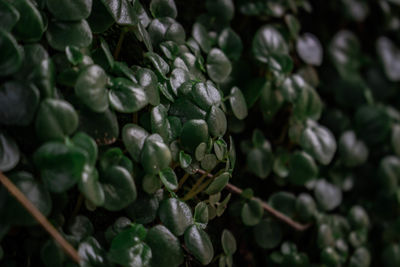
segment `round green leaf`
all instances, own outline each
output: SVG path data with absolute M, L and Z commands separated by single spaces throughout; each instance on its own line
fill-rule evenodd
M 180 68 L 175 68 L 171 73 L 170 79 L 169 82 L 173 92 L 174 92 L 175 95 L 178 95 L 178 89 L 186 82 L 190 79 L 189 73 L 187 71 Z
M 76 112 L 72 105 L 67 102 L 63 100 L 49 99 L 44 99 L 40 105 L 38 113 L 37 113 L 35 125 L 38 136 L 43 140 L 58 140 L 62 141 L 66 137 L 71 134 L 75 131 L 78 125 L 78 117 Z
M 208 222 L 209 218 L 209 213 L 207 204 L 204 202 L 200 202 L 196 205 L 195 209 L 194 216 L 193 218 L 196 223 L 203 227 L 205 227 Z
M 206 53 L 208 53 L 211 49 L 211 41 L 209 37 L 206 29 L 202 24 L 198 23 L 194 23 L 192 29 L 192 36 L 200 46 L 202 50 Z
M 160 178 L 162 182 L 168 190 L 173 191 L 177 189 L 178 188 L 178 184 L 177 177 L 175 173 L 172 169 L 168 167 L 160 171 L 159 174 Z
M 213 180 L 210 185 L 209 185 L 205 191 L 205 193 L 210 194 L 208 195 L 213 195 L 223 190 L 226 185 L 229 181 L 230 175 L 228 172 L 224 172 Z
M 254 237 L 256 241 L 257 244 L 261 247 L 265 249 L 270 249 L 275 247 L 281 242 L 282 238 L 282 232 L 279 223 L 274 220 L 270 218 L 268 218 L 263 220 L 253 228 Z
M 247 106 L 245 99 L 240 89 L 234 86 L 231 90 L 229 98 L 229 103 L 230 101 L 231 108 L 236 118 L 240 119 L 238 120 L 243 120 L 248 115 Z
M 114 24 L 114 20 L 110 13 L 108 11 L 104 4 L 103 5 L 102 1 L 96 0 L 92 1 L 92 7 L 90 15 L 87 20 L 90 25 L 91 30 L 95 33 L 101 33 L 107 30 L 110 26 Z
M 70 147 L 58 142 L 48 142 L 41 146 L 34 154 L 34 161 L 36 166 L 40 171 L 42 180 L 50 191 L 58 193 L 66 191 L 81 179 L 86 161 L 86 156 L 81 149 L 74 147 Z
M 50 46 L 55 49 L 60 51 L 64 51 L 67 46 L 87 47 L 91 44 L 92 40 L 92 33 L 89 25 L 86 20 L 82 20 L 74 22 L 62 22 L 58 21 L 49 23 L 49 27 L 46 33 L 47 40 Z
M 137 199 L 134 203 L 130 205 L 125 209 L 129 217 L 137 223 L 146 224 L 153 222 L 156 218 L 159 205 L 159 200 L 157 194 L 150 195 L 146 194 L 139 194 Z M 158 177 L 154 177 L 159 181 Z
M 24 126 L 29 125 L 33 118 L 35 114 L 36 109 L 39 103 L 39 91 L 34 85 L 16 81 L 8 81 L 10 82 L 3 83 L 0 87 L 0 120 L 2 124 L 9 125 L 20 125 Z
M 167 117 L 168 115 L 168 111 L 164 105 L 161 104 L 157 106 L 152 108 L 150 115 L 151 124 L 152 132 L 158 134 L 163 138 L 164 142 L 168 143 L 172 137 L 171 128 L 169 121 Z
M 303 35 L 298 38 L 296 45 L 297 52 L 302 60 L 306 63 L 311 65 L 320 66 L 322 62 L 323 56 L 322 46 L 317 37 L 314 35 L 310 33 L 304 33 Z
M 142 151 L 140 156 L 142 165 L 147 174 L 158 174 L 162 170 L 168 167 L 171 162 L 172 158 L 171 152 L 168 147 L 163 141 L 161 137 L 157 134 L 152 134 L 145 140 Z
M 138 19 L 138 15 L 136 11 L 129 1 L 127 0 L 101 0 L 101 1 L 112 16 L 117 24 L 135 26 L 137 23 Z
M 227 22 L 233 19 L 235 10 L 235 8 L 234 4 L 232 0 L 207 0 L 206 3 L 206 7 L 208 12 L 214 17 L 218 20 L 222 20 L 223 22 Z
M 301 193 L 297 198 L 296 203 L 296 209 L 297 213 L 302 219 L 306 220 L 306 221 L 311 219 L 316 214 L 317 210 L 316 204 L 314 200 L 309 194 L 305 193 Z
M 214 48 L 208 53 L 207 58 L 207 64 L 206 66 L 209 77 L 215 82 L 220 83 L 224 81 L 228 77 L 232 70 L 232 66 L 231 63 L 223 51 L 217 48 Z
M 206 232 L 199 228 L 195 225 L 191 225 L 185 232 L 184 238 L 185 240 L 185 244 L 190 253 L 203 265 L 208 265 L 214 257 L 214 251 L 211 240 Z
M 299 185 L 303 185 L 312 180 L 317 178 L 318 172 L 318 167 L 313 159 L 310 155 L 305 152 L 301 151 L 297 151 L 290 155 L 289 164 L 289 180 L 294 184 Z
M 180 166 L 185 169 L 189 167 L 192 161 L 192 159 L 190 155 L 185 153 L 184 151 L 180 151 L 179 154 L 179 158 Z
M 65 255 L 63 251 L 59 246 L 54 240 L 48 240 L 42 247 L 40 251 L 41 259 L 45 266 L 62 266 L 65 259 Z
M 88 218 L 82 215 L 77 215 L 79 216 L 74 217 L 68 226 L 68 233 L 75 237 L 80 241 L 81 241 L 90 236 L 93 234 L 94 230 L 93 224 L 91 222 Z
M 105 194 L 102 186 L 100 182 L 99 183 L 98 171 L 93 167 L 88 166 L 86 165 L 83 173 L 80 180 L 78 182 L 78 187 L 80 191 L 85 197 L 88 200 L 94 205 L 97 206 L 103 206 L 105 201 Z
M 124 144 L 131 156 L 134 161 L 139 162 L 140 160 L 140 155 L 146 139 L 149 135 L 147 131 L 141 127 L 135 124 L 127 124 L 123 127 L 122 132 L 122 139 Z
M 241 55 L 243 49 L 243 45 L 239 35 L 230 28 L 225 28 L 220 34 L 218 38 L 218 44 L 221 49 L 230 60 L 235 61 L 239 59 Z
M 273 27 L 269 25 L 265 25 L 258 30 L 255 35 L 252 44 L 252 50 L 255 57 L 260 62 L 268 64 L 271 69 L 275 70 L 282 71 L 284 67 L 281 59 L 287 57 L 288 53 L 288 47 L 286 42 L 282 36 L 280 32 Z
M 31 1 L 21 0 L 16 0 L 11 2 L 15 8 L 21 15 L 17 23 L 13 28 L 13 32 L 16 38 L 28 42 L 34 42 L 40 40 L 45 30 L 45 24 L 39 10 L 36 7 Z
M 5 172 L 6 172 L 14 168 L 18 163 L 20 159 L 20 153 L 17 145 L 14 140 L 6 135 L 2 132 L 0 132 L 0 171 Z
M 342 201 L 342 191 L 336 186 L 330 183 L 325 180 L 319 180 L 316 184 L 314 191 L 315 197 L 319 206 L 325 210 L 328 211 L 332 210 L 339 206 Z
M 193 224 L 193 220 L 192 213 L 190 207 L 186 203 L 174 198 L 169 198 L 162 201 L 159 208 L 158 213 L 161 221 L 174 235 L 179 236 L 183 235 L 185 231 L 189 226 Z
M 113 211 L 117 211 L 123 209 L 136 200 L 137 195 L 135 183 L 131 175 L 125 168 L 118 166 L 113 166 L 105 171 L 104 175 L 100 176 L 100 180 L 104 191 L 105 197 L 104 207 L 108 210 Z
M 334 137 L 332 133 L 326 128 L 317 124 L 317 123 L 311 120 L 307 120 L 307 127 L 303 130 L 300 142 L 300 144 L 304 149 L 307 152 L 315 158 L 319 162 L 324 165 L 328 165 L 331 161 L 336 151 L 336 142 Z
M 97 144 L 95 142 L 91 137 L 86 134 L 82 132 L 77 132 L 74 136 L 71 141 L 75 144 L 74 145 L 82 149 L 86 154 L 88 163 L 92 166 L 94 166 L 96 162 L 97 158 L 98 152 Z
M 216 89 L 212 83 L 196 83 L 193 87 L 190 93 L 190 95 L 194 102 L 202 109 L 207 111 L 211 107 L 214 105 L 219 105 L 221 101 L 221 95 L 217 89 Z
M 151 70 L 144 68 L 142 68 L 137 71 L 136 76 L 137 79 L 139 83 L 142 87 L 146 93 L 149 103 L 154 106 L 158 105 L 160 102 L 160 98 L 157 83 L 158 83 L 158 79 L 156 75 Z
M 262 147 L 257 147 L 253 148 L 248 152 L 247 157 L 247 165 L 250 172 L 254 174 L 258 177 L 262 179 L 264 179 L 268 176 L 271 171 L 273 163 L 273 156 L 270 145 L 268 141 L 265 141 Z
M 151 62 L 153 66 L 161 76 L 162 77 L 166 79 L 166 76 L 165 76 L 170 70 L 169 66 L 162 57 L 161 57 L 157 54 L 153 52 L 147 52 L 144 56 Z
M 150 261 L 152 257 L 151 249 L 147 244 L 142 241 L 146 234 L 146 229 L 141 225 L 133 225 L 133 226 L 119 233 L 112 241 L 109 254 L 108 254 L 110 261 L 120 265 L 127 266 L 133 266 L 142 267 L 149 266 Z
M 243 205 L 241 212 L 241 217 L 244 224 L 248 226 L 253 226 L 259 223 L 262 218 L 264 210 L 263 209 L 259 201 L 254 199 L 251 199 Z
M 157 225 L 150 229 L 147 234 L 145 241 L 150 247 L 152 252 L 151 266 L 166 267 L 177 267 L 181 265 L 184 260 L 183 253 L 181 249 L 179 240 L 163 225 Z
M 23 59 L 23 51 L 14 38 L 11 34 L 0 28 L 0 76 L 6 76 L 14 73 L 21 67 Z
M 207 119 L 208 128 L 209 128 L 211 134 L 215 137 L 219 137 L 224 135 L 227 129 L 227 122 L 225 114 L 221 109 L 215 106 L 212 106 L 208 114 Z
M 226 255 L 232 255 L 236 252 L 237 248 L 237 246 L 235 238 L 231 232 L 229 230 L 225 229 L 224 229 L 222 233 L 221 239 L 221 243 L 224 251 Z
M 48 9 L 56 19 L 64 21 L 75 21 L 83 19 L 86 19 L 89 15 L 91 11 L 92 5 L 92 0 L 80 0 L 76 1 L 62 0 L 61 1 L 55 0 L 48 0 L 46 1 Z
M 150 10 L 154 18 L 163 17 L 167 17 L 176 18 L 177 14 L 177 9 L 174 0 L 152 0 L 150 4 Z
M 355 133 L 352 131 L 345 131 L 341 136 L 339 142 L 339 153 L 343 162 L 345 166 L 352 167 L 357 166 L 363 164 L 367 160 L 368 156 L 368 149 L 366 145 L 361 141 L 357 140 Z
M 145 91 L 138 85 L 125 78 L 117 78 L 112 80 L 112 85 L 108 94 L 108 97 L 110 101 L 111 106 L 117 111 L 124 113 L 130 113 L 137 112 L 148 104 L 148 100 Z
M 202 160 L 201 163 L 201 168 L 207 171 L 210 171 L 214 169 L 218 163 L 217 157 L 213 154 L 206 154 Z
M 186 122 L 183 126 L 180 138 L 181 138 L 181 142 L 184 148 L 190 152 L 196 151 L 195 150 L 199 144 L 203 142 L 207 142 L 208 138 L 208 128 L 207 123 L 203 120 L 191 120 Z
M 83 69 L 80 73 L 77 79 L 75 86 L 75 93 L 83 103 L 93 111 L 98 112 L 103 112 L 108 109 L 108 104 L 107 91 L 105 87 L 107 83 L 108 79 L 107 75 L 103 69 L 97 65 L 92 65 Z
M 271 195 L 268 202 L 274 208 L 280 211 L 290 217 L 293 217 L 295 213 L 296 198 L 295 197 L 292 193 L 284 192 L 285 191 L 281 191 Z
M 108 145 L 114 143 L 117 139 L 119 135 L 119 127 L 116 115 L 112 110 L 108 109 L 104 112 L 101 113 L 95 112 L 86 109 L 80 112 L 79 123 L 80 121 L 79 129 L 89 134 L 91 137 L 95 139 L 96 143 L 100 145 Z

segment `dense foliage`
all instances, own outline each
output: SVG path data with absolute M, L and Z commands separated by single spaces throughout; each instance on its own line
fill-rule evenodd
M 175 0 L 0 0 L 0 168 L 79 253 L 81 266 L 259 266 L 400 266 L 400 113 L 397 107 L 400 103 L 400 0 L 341 0 L 325 1 L 291 0 L 215 0 L 199 1 Z M 0 266 L 78 266 L 10 194 L 0 185 Z M 265 205 L 304 225 L 304 230 L 293 227 L 269 211 Z M 243 189 L 231 195 L 232 184 Z

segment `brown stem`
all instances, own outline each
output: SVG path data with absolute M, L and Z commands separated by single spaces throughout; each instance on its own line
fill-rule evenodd
M 258 198 L 254 197 L 251 199 L 259 200 L 264 210 L 268 212 L 276 218 L 281 221 L 298 231 L 304 231 L 309 228 L 312 224 L 301 224 L 293 220 L 289 217 L 275 209 L 265 202 Z M 229 183 L 228 183 L 225 188 L 229 190 L 231 192 L 237 194 L 242 194 L 243 190 Z M 204 175 L 207 174 L 207 176 L 212 178 L 213 176 L 214 175 L 208 173 L 203 170 L 199 169 L 195 171 Z
M 178 189 L 176 190 L 179 190 L 188 178 L 190 174 L 189 173 L 185 173 L 185 174 L 180 180 L 178 185 Z
M 117 45 L 114 52 L 114 57 L 116 61 L 120 53 L 122 46 L 123 41 L 126 33 L 126 31 L 123 27 L 123 29 L 121 29 L 121 31 Z
M 67 242 L 64 238 L 54 227 L 46 218 L 26 197 L 1 171 L 0 173 L 0 181 L 5 187 L 21 204 L 25 208 L 42 226 L 54 239 L 63 249 L 75 262 L 79 264 L 80 260 L 78 252 L 74 248 L 71 244 Z
M 188 193 L 184 196 L 182 200 L 185 201 L 189 200 L 190 199 L 194 196 L 197 189 L 202 182 L 207 176 L 207 175 L 206 171 L 197 181 Z

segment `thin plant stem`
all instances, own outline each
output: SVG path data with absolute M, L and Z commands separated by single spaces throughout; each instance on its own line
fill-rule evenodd
M 125 28 L 122 28 L 119 38 L 117 45 L 114 52 L 114 59 L 117 59 L 120 53 L 124 39 L 125 35 L 127 31 Z
M 295 221 L 289 217 L 279 211 L 275 209 L 265 202 L 258 198 L 255 197 L 251 198 L 260 201 L 261 205 L 262 205 L 263 209 L 269 213 L 277 219 L 285 223 L 294 229 L 298 231 L 304 231 L 308 229 L 311 225 L 312 224 L 302 224 Z M 225 188 L 231 192 L 240 195 L 244 191 L 240 188 L 229 183 L 228 183 Z M 206 175 L 211 178 L 215 176 L 212 175 L 203 170 L 197 168 L 196 172 L 201 174 Z
M 197 189 L 204 179 L 208 176 L 206 172 L 205 174 L 204 174 L 199 178 L 191 189 L 183 198 L 184 202 L 185 201 L 191 198 L 192 195 Z
M 179 190 L 186 181 L 190 175 L 189 173 L 185 173 L 185 174 L 180 180 L 178 185 L 178 189 L 176 190 Z
M 75 262 L 79 264 L 80 260 L 79 254 L 71 244 L 67 242 L 64 238 L 56 229 L 47 219 L 30 201 L 4 174 L 0 171 L 0 181 L 4 186 L 17 200 L 38 222 L 53 238 L 61 247 Z

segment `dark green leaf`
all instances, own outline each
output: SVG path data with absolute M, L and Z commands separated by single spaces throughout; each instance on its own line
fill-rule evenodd
M 162 182 L 168 190 L 173 191 L 177 189 L 178 188 L 178 184 L 177 177 L 173 169 L 169 168 L 162 169 L 159 173 L 160 178 Z
M 400 66 L 399 62 L 400 56 L 400 50 L 391 40 L 386 37 L 381 36 L 383 37 L 379 37 L 376 43 L 378 56 L 379 56 L 383 66 L 386 76 L 392 81 L 400 81 Z
M 231 90 L 229 98 L 229 103 L 230 101 L 231 108 L 236 118 L 240 119 L 238 120 L 243 120 L 248 115 L 247 106 L 245 99 L 242 93 L 239 88 L 235 87 L 234 86 Z
M 62 0 L 61 1 L 57 0 L 48 0 L 46 1 L 48 9 L 56 19 L 64 21 L 75 21 L 83 19 L 86 19 L 89 15 L 91 11 L 92 5 L 92 0 L 80 0 L 76 1 Z
M 181 142 L 184 148 L 190 152 L 194 152 L 198 145 L 203 142 L 207 142 L 209 136 L 208 133 L 208 128 L 207 123 L 203 120 L 191 120 L 186 122 L 183 126 L 180 138 L 181 138 Z
M 282 238 L 282 231 L 280 226 L 279 223 L 274 220 L 270 218 L 263 220 L 253 228 L 254 237 L 256 241 L 257 244 L 261 247 L 265 249 L 270 249 L 275 247 L 281 242 Z
M 166 79 L 166 75 L 170 70 L 169 65 L 157 54 L 153 52 L 148 52 L 145 54 L 145 58 L 146 58 L 150 61 L 153 66 L 162 77 Z
M 259 201 L 254 199 L 251 199 L 243 205 L 241 212 L 241 218 L 244 224 L 248 226 L 253 226 L 259 223 L 262 218 L 263 214 L 263 209 L 260 202 Z
M 224 251 L 226 255 L 232 255 L 236 252 L 237 248 L 237 246 L 235 238 L 231 232 L 229 230 L 225 229 L 224 229 L 222 233 L 221 239 L 221 243 Z
M 218 38 L 218 44 L 221 49 L 230 60 L 235 61 L 239 59 L 241 55 L 243 49 L 243 45 L 239 35 L 230 28 L 225 28 L 220 34 Z
M 146 139 L 149 135 L 146 130 L 139 126 L 134 124 L 127 124 L 123 127 L 122 132 L 122 139 L 124 144 L 131 156 L 134 161 L 139 162 L 140 160 L 140 155 Z
M 358 140 L 354 132 L 352 131 L 345 131 L 341 136 L 339 142 L 339 153 L 344 165 L 351 167 L 357 166 L 363 164 L 367 160 L 368 156 L 368 149 L 362 141 Z
M 76 112 L 72 105 L 67 102 L 62 100 L 50 99 L 44 99 L 40 105 L 35 124 L 37 133 L 39 137 L 43 140 L 58 140 L 62 141 L 66 137 L 71 134 L 75 131 L 78 125 L 78 117 Z
M 80 257 L 81 261 L 79 265 L 82 267 L 89 267 L 93 266 L 102 267 L 110 266 L 107 259 L 105 251 L 103 249 L 95 238 L 91 237 L 89 237 L 83 242 L 79 244 L 78 252 Z
M 190 155 L 185 153 L 184 151 L 180 151 L 179 155 L 179 159 L 180 165 L 184 169 L 189 167 L 192 161 L 192 159 Z
M 20 13 L 8 2 L 4 0 L 0 0 L 0 29 L 7 31 L 11 31 L 13 27 L 14 27 L 20 18 Z
M 64 51 L 67 46 L 87 47 L 91 44 L 92 40 L 92 33 L 89 25 L 86 20 L 82 20 L 75 22 L 60 22 L 58 21 L 50 23 L 48 29 L 46 33 L 47 41 L 51 47 L 57 50 Z
M 162 201 L 159 208 L 158 213 L 161 221 L 174 235 L 179 236 L 183 235 L 185 231 L 189 226 L 193 224 L 193 220 L 192 213 L 189 206 L 186 203 L 174 198 L 169 198 Z
M 184 260 L 183 253 L 181 249 L 179 240 L 164 226 L 158 225 L 150 229 L 147 234 L 145 241 L 150 247 L 152 252 L 151 266 L 166 267 L 177 267 L 182 264 Z
M 167 17 L 176 18 L 177 14 L 177 9 L 174 0 L 152 0 L 150 4 L 150 10 L 152 14 L 155 18 L 162 17 Z
M 313 159 L 310 155 L 305 152 L 301 151 L 297 151 L 290 155 L 289 164 L 289 180 L 293 183 L 297 185 L 303 185 L 312 180 L 316 179 L 318 174 L 318 167 Z
M 104 175 L 100 176 L 100 180 L 102 184 L 105 196 L 104 207 L 108 210 L 113 211 L 117 211 L 123 209 L 136 200 L 137 195 L 135 183 L 132 176 L 125 168 L 118 166 L 113 166 L 105 171 Z
M 207 58 L 207 72 L 210 78 L 215 82 L 220 83 L 224 81 L 228 77 L 232 70 L 232 68 L 231 64 L 229 60 L 222 50 L 221 50 L 217 48 L 214 48 L 208 53 Z
M 226 172 L 223 173 L 215 178 L 205 191 L 205 193 L 210 194 L 208 195 L 213 195 L 223 190 L 227 183 L 228 183 L 230 176 L 230 174 Z
M 140 156 L 141 158 L 141 163 L 146 173 L 151 174 L 158 174 L 162 170 L 168 167 L 171 162 L 172 158 L 171 152 L 168 147 L 163 141 L 161 137 L 157 134 L 152 134 L 145 140 L 142 151 Z
M 23 51 L 14 38 L 11 34 L 0 28 L 0 76 L 6 76 L 14 73 L 21 67 L 23 59 Z
M 214 257 L 214 250 L 210 239 L 207 233 L 195 225 L 190 226 L 185 232 L 184 238 L 185 240 L 185 244 L 190 253 L 203 265 L 208 265 Z
M 128 0 L 101 0 L 101 1 L 107 9 L 114 19 L 117 24 L 135 26 L 138 20 L 137 14 L 134 9 L 133 7 Z
M 112 107 L 117 111 L 124 113 L 128 113 L 137 112 L 148 104 L 148 100 L 145 92 L 142 87 L 134 83 L 127 79 L 123 78 L 116 78 L 111 81 L 112 85 L 108 94 L 108 98 Z
M 28 42 L 32 42 L 40 40 L 45 30 L 45 24 L 39 10 L 36 7 L 31 1 L 23 0 L 15 0 L 11 3 L 19 13 L 21 15 L 18 21 L 14 27 L 13 32 L 16 38 Z

